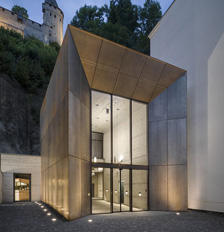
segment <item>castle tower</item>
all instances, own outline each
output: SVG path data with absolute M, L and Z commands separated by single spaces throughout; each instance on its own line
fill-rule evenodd
M 62 44 L 63 36 L 63 23 L 64 15 L 61 9 L 59 8 L 57 3 L 56 0 L 44 0 L 46 1 L 42 4 L 43 14 L 43 26 L 44 24 L 46 28 L 45 35 L 45 41 L 53 42 L 57 42 L 60 46 Z

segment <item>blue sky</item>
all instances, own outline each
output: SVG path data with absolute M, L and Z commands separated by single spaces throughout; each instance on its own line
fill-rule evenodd
M 44 2 L 44 0 L 0 0 L 0 6 L 1 6 L 7 9 L 11 10 L 12 6 L 15 5 L 19 5 L 25 7 L 28 11 L 28 12 L 30 19 L 39 23 L 42 23 L 43 19 L 42 8 L 42 2 Z M 110 0 L 84 0 L 86 1 L 80 0 L 57 0 L 57 3 L 64 13 L 65 16 L 64 21 L 64 31 L 66 30 L 67 24 L 69 24 L 75 13 L 79 8 L 85 4 L 90 5 L 94 5 L 101 6 L 105 4 L 109 4 Z M 174 0 L 159 0 L 158 1 L 161 5 L 163 15 L 173 1 Z M 137 5 L 141 5 L 142 6 L 144 4 L 145 0 L 132 0 L 132 3 Z

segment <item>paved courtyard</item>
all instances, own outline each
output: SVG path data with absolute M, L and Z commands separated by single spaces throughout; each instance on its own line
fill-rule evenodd
M 40 205 L 33 203 L 15 203 L 13 204 L 0 205 L 0 231 L 6 232 L 11 231 L 23 232 L 28 231 L 60 231 L 64 232 L 71 231 L 116 231 L 116 232 L 121 231 L 130 232 L 135 231 L 149 231 L 158 232 L 163 231 L 182 232 L 186 231 L 197 232 L 197 231 L 204 232 L 224 232 L 224 214 L 210 213 L 208 212 L 190 211 L 177 215 L 173 212 L 152 212 L 119 213 L 100 215 L 93 215 L 70 222 L 66 221 L 48 208 L 47 211 L 43 211 L 46 207 L 42 208 Z M 57 221 L 51 221 L 54 217 Z M 52 213 L 48 217 L 47 213 Z

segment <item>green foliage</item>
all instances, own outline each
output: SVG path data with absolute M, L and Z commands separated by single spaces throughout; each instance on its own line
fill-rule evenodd
M 146 0 L 146 1 L 143 7 L 137 6 L 132 4 L 130 0 L 111 0 L 109 6 L 105 5 L 99 9 L 97 6 L 89 6 L 85 5 L 78 10 L 72 20 L 71 24 L 77 27 L 88 31 L 95 34 L 123 45 L 137 50 L 146 54 L 150 54 L 150 42 L 148 36 L 151 31 L 160 19 L 162 15 L 161 10 L 160 4 L 156 1 L 152 0 Z
M 24 38 L 19 34 L 13 31 L 10 31 L 0 27 L 0 72 L 4 73 L 11 77 L 16 79 L 24 88 L 28 93 L 34 93 L 39 88 L 46 88 L 48 84 L 50 77 L 54 67 L 59 50 L 59 45 L 55 43 L 50 43 L 50 45 L 46 45 L 42 42 L 32 37 Z
M 17 6 L 19 5 L 14 5 L 11 10 L 15 13 L 19 14 L 19 15 L 23 16 L 23 17 L 28 19 L 29 18 L 28 11 L 23 7 Z

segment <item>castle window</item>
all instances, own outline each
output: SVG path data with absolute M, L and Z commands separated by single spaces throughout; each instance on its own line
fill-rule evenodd
M 50 13 L 50 16 L 52 16 L 52 13 Z
M 11 12 L 12 15 L 15 15 L 13 14 L 15 13 Z
M 51 36 L 51 33 L 48 35 Z
M 56 15 L 54 15 L 54 18 L 56 18 Z
M 2 7 L 2 11 L 5 11 L 4 7 L 3 9 Z
M 61 22 L 61 19 L 60 20 Z

